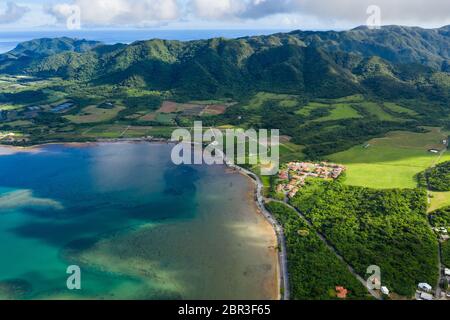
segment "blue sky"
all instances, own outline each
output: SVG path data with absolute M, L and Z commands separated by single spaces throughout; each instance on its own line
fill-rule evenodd
M 425 27 L 437 27 L 450 24 L 450 0 L 444 0 L 32 0 L 0 0 L 0 31 L 12 30 L 61 29 L 67 28 L 67 20 L 75 14 L 74 8 L 79 8 L 81 29 L 105 28 L 123 29 L 128 28 L 180 29 L 346 29 L 365 24 L 369 16 L 366 9 L 371 5 L 377 5 L 380 9 L 380 20 L 383 25 L 392 24 L 413 25 Z

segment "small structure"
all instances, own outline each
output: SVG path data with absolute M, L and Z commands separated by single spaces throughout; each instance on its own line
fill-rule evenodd
M 429 301 L 433 300 L 433 296 L 432 295 L 428 293 L 422 292 L 420 295 L 420 300 L 424 300 Z
M 450 268 L 445 268 L 444 272 L 445 276 L 450 277 Z
M 432 286 L 427 283 L 419 283 L 418 288 L 423 291 L 427 292 L 431 292 L 432 290 Z
M 336 286 L 336 296 L 341 299 L 346 299 L 348 294 L 348 290 L 344 287 L 340 286 Z
M 438 154 L 440 151 L 436 149 L 429 149 L 428 151 L 432 153 Z
M 389 295 L 390 291 L 389 290 L 386 286 L 382 286 L 381 289 L 382 294 L 387 295 Z

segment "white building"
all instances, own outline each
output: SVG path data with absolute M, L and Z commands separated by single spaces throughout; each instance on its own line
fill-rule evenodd
M 418 287 L 419 289 L 424 291 L 427 292 L 431 292 L 432 290 L 432 286 L 427 283 L 419 283 Z
M 450 269 L 449 268 L 445 268 L 444 274 L 446 275 L 444 276 L 450 276 Z
M 381 292 L 385 295 L 389 295 L 390 291 L 389 290 L 386 286 L 382 286 L 384 287 L 381 287 Z
M 433 300 L 433 296 L 431 294 L 422 292 L 420 295 L 420 299 L 423 300 L 429 301 Z

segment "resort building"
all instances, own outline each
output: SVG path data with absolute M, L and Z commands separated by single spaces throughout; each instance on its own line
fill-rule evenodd
M 339 178 L 346 169 L 345 167 L 340 165 L 327 163 L 327 162 L 314 163 L 310 162 L 290 162 L 281 170 L 280 170 L 278 178 L 283 182 L 277 186 L 277 192 L 286 194 L 290 198 L 294 197 L 305 184 L 306 178 L 335 179 Z

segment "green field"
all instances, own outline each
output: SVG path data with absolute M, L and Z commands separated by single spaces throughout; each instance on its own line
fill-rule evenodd
M 306 117 L 310 116 L 312 111 L 322 108 L 326 108 L 331 107 L 327 104 L 316 102 L 310 102 L 309 104 L 303 107 L 295 113 L 297 114 Z
M 398 120 L 398 119 L 385 111 L 378 103 L 370 102 L 363 102 L 359 104 L 366 112 L 373 116 L 375 116 L 380 120 L 387 121 L 391 121 Z
M 430 132 L 426 133 L 400 132 L 393 132 L 389 134 L 384 138 L 373 139 L 365 146 L 356 146 L 346 151 L 334 154 L 327 157 L 331 161 L 344 164 L 347 168 L 347 177 L 345 183 L 349 185 L 362 186 L 376 188 L 414 188 L 417 184 L 415 179 L 415 175 L 429 167 L 437 161 L 442 162 L 450 159 L 450 155 L 447 151 L 442 157 L 427 151 L 432 148 L 436 148 L 443 149 L 442 140 L 447 136 L 435 127 Z
M 70 121 L 77 124 L 84 124 L 104 122 L 109 121 L 113 119 L 117 116 L 119 112 L 125 109 L 124 107 L 120 106 L 116 106 L 111 109 L 100 108 L 96 106 L 89 106 L 82 109 L 81 113 L 74 115 L 68 115 L 63 117 Z
M 313 120 L 316 121 L 331 121 L 345 119 L 351 119 L 362 118 L 362 117 L 358 112 L 358 111 L 351 106 L 351 105 L 343 103 L 338 103 L 340 104 L 333 105 L 333 109 L 331 111 L 330 115 Z
M 384 102 L 384 107 L 393 112 L 407 115 L 412 116 L 416 116 L 418 115 L 417 112 L 416 112 L 412 110 L 401 106 L 397 104 L 393 103 L 386 102 L 385 104 Z
M 268 102 L 272 102 L 277 104 L 282 107 L 294 107 L 299 104 L 298 97 L 294 95 L 280 94 L 271 93 L 265 92 L 259 92 L 251 99 L 246 106 L 247 109 L 254 110 L 261 109 L 264 104 Z

